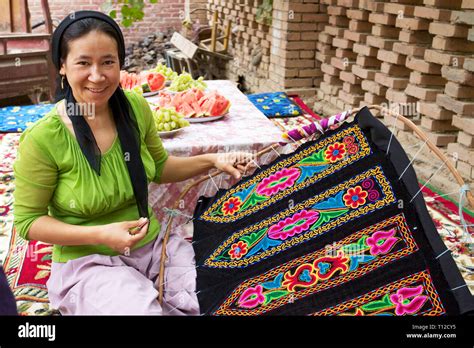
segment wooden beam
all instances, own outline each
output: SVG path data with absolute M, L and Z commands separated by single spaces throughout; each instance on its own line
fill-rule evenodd
M 212 30 L 211 39 L 211 51 L 214 52 L 216 51 L 216 40 L 218 28 L 218 11 L 216 10 L 213 14 Z
M 0 16 L 0 32 L 7 33 L 8 33 L 12 32 L 11 13 L 11 11 L 10 0 L 0 0 L 0 9 L 1 7 Z
M 224 47 L 223 49 L 225 53 L 228 49 L 230 33 L 231 33 L 231 24 L 232 24 L 231 20 L 227 20 L 226 23 L 225 33 L 224 38 Z

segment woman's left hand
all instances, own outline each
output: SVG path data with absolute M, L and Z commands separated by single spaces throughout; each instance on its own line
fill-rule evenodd
M 244 173 L 256 167 L 255 155 L 250 153 L 244 152 L 231 152 L 229 153 L 221 153 L 215 154 L 214 166 L 218 169 L 231 175 L 236 179 L 240 179 Z

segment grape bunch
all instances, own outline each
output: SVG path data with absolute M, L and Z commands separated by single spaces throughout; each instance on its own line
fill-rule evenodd
M 181 128 L 186 127 L 190 125 L 188 121 L 184 119 L 184 116 L 180 113 L 178 113 L 174 107 L 169 108 L 162 108 L 153 111 L 153 115 L 157 131 L 170 131 Z
M 202 76 L 195 80 L 192 78 L 191 74 L 187 73 L 182 73 L 173 80 L 169 88 L 169 90 L 176 92 L 186 91 L 187 90 L 192 88 L 196 88 L 201 90 L 205 90 L 207 88 L 207 84 L 203 81 L 204 79 Z
M 170 68 L 165 65 L 161 63 L 158 63 L 156 67 L 153 69 L 151 69 L 152 72 L 156 72 L 160 73 L 165 76 L 165 77 L 167 81 L 173 81 L 178 75 L 177 73 Z

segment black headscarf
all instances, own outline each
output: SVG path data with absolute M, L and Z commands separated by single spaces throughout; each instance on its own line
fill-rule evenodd
M 140 154 L 140 132 L 131 107 L 120 85 L 109 100 L 109 105 L 113 114 L 122 150 L 135 196 L 140 217 L 148 217 L 148 184 L 145 169 Z M 101 153 L 91 129 L 80 111 L 69 85 L 66 80 L 61 91 L 67 103 L 66 111 L 72 123 L 76 137 L 82 151 L 88 162 L 95 172 L 100 176 L 101 158 Z M 61 54 L 60 50 L 63 34 L 73 23 L 88 18 L 92 18 L 106 22 L 115 30 L 119 39 L 117 43 L 120 66 L 122 69 L 125 58 L 125 46 L 122 33 L 116 22 L 108 16 L 100 12 L 94 11 L 77 11 L 67 16 L 59 25 L 53 34 L 52 41 L 52 60 L 59 72 L 61 65 Z

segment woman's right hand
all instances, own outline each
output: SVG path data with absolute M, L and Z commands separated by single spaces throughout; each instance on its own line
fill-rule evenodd
M 145 218 L 140 218 L 139 220 L 133 221 L 127 221 L 108 224 L 102 226 L 99 239 L 99 243 L 107 246 L 117 252 L 124 254 L 129 254 L 134 245 L 144 238 L 148 229 L 149 220 Z M 137 232 L 136 228 L 142 226 Z

